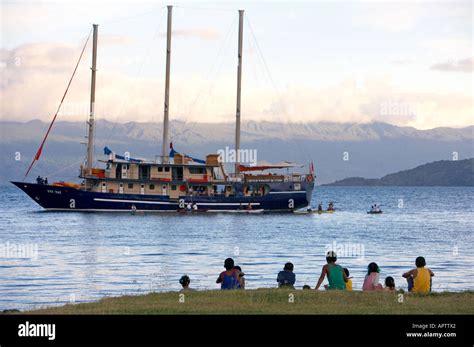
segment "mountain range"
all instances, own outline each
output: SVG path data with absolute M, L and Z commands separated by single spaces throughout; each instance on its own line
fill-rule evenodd
M 387 175 L 379 179 L 368 179 L 360 177 L 352 177 L 337 181 L 326 185 L 331 186 L 470 186 L 474 186 L 474 158 L 462 160 L 446 160 L 429 163 L 407 170 L 402 171 Z
M 474 157 L 474 126 L 463 128 L 440 128 L 421 130 L 410 127 L 400 127 L 384 123 L 355 124 L 351 123 L 286 123 L 248 121 L 241 124 L 241 148 L 257 150 L 257 159 L 275 162 L 285 160 L 307 164 L 313 160 L 318 184 L 333 182 L 348 177 L 357 177 L 375 178 L 429 162 L 456 158 L 460 160 Z M 85 147 L 86 123 L 59 121 L 54 126 L 46 143 L 40 160 L 32 169 L 30 180 L 38 175 L 49 176 L 51 180 L 73 180 L 77 177 L 79 165 L 85 158 Z M 48 127 L 47 123 L 37 120 L 26 122 L 0 121 L 0 158 L 3 164 L 0 170 L 0 184 L 5 184 L 10 180 L 21 180 L 37 150 Z M 119 154 L 129 151 L 132 157 L 143 157 L 152 159 L 161 152 L 162 123 L 142 123 L 138 122 L 118 123 L 100 120 L 96 122 L 95 147 L 96 159 L 106 158 L 103 154 L 103 147 L 107 146 Z M 171 140 L 176 150 L 198 158 L 204 158 L 206 154 L 213 153 L 226 147 L 232 148 L 234 143 L 234 123 L 190 123 L 173 120 L 170 124 Z

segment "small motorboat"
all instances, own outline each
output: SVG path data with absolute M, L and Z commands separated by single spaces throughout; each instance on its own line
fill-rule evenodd
M 367 211 L 367 214 L 381 214 L 384 212 L 381 210 L 374 211 L 370 210 L 371 211 Z
M 333 213 L 336 211 L 334 210 L 318 210 L 308 209 L 304 209 L 302 210 L 297 210 L 293 211 L 293 213 L 300 214 L 320 214 Z

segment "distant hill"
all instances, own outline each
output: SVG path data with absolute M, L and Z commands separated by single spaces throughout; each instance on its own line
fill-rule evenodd
M 387 175 L 379 179 L 368 179 L 360 177 L 353 177 L 340 180 L 330 184 L 325 184 L 328 186 L 474 186 L 474 158 L 469 159 L 453 161 L 442 160 L 422 165 L 415 168 Z
M 474 157 L 474 127 L 457 128 L 440 128 L 421 130 L 410 127 L 400 127 L 385 123 L 370 123 L 366 124 L 321 122 L 317 123 L 285 123 L 245 121 L 241 127 L 241 148 L 257 150 L 257 159 L 275 162 L 285 160 L 306 164 L 313 160 L 318 185 L 353 176 L 374 178 L 429 162 L 451 159 L 455 151 L 461 160 Z M 40 160 L 33 168 L 27 179 L 31 180 L 38 175 L 46 176 L 51 180 L 76 181 L 80 165 L 85 156 L 84 137 L 87 131 L 85 122 L 57 121 L 54 126 L 46 143 Z M 22 179 L 48 127 L 47 123 L 37 120 L 26 122 L 0 121 L 0 185 L 12 180 Z M 96 159 L 104 159 L 103 147 L 107 146 L 119 154 L 129 151 L 132 157 L 152 158 L 161 153 L 162 123 L 142 123 L 138 122 L 116 123 L 99 119 L 96 124 L 95 149 Z M 204 158 L 206 154 L 213 153 L 220 149 L 234 146 L 234 123 L 195 123 L 172 120 L 170 124 L 171 136 L 175 149 L 197 158 Z M 21 153 L 21 160 L 17 160 L 17 153 Z M 344 160 L 345 151 L 348 155 L 348 160 Z

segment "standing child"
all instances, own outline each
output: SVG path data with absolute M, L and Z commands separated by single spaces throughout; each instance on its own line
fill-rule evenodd
M 376 263 L 374 262 L 373 262 L 368 265 L 368 271 L 366 276 L 365 277 L 362 289 L 364 290 L 362 291 L 374 291 L 383 289 L 381 284 L 379 282 L 379 275 L 380 269 Z
M 416 258 L 415 262 L 416 268 L 409 271 L 403 274 L 402 276 L 407 279 L 408 285 L 408 291 L 411 291 L 415 293 L 427 293 L 431 291 L 432 278 L 434 274 L 432 270 L 428 268 L 425 268 L 426 264 L 425 258 L 420 256 Z
M 231 258 L 227 258 L 224 263 L 224 268 L 225 266 L 226 271 L 221 272 L 216 282 L 221 284 L 221 290 L 228 290 L 241 288 L 242 282 L 240 275 L 240 271 L 234 268 L 234 260 Z
M 295 275 L 293 272 L 294 266 L 291 262 L 287 262 L 284 266 L 284 267 L 283 271 L 280 271 L 277 276 L 277 280 L 279 288 L 285 288 L 294 289 L 295 279 Z
M 324 286 L 329 290 L 337 289 L 341 290 L 345 290 L 348 279 L 341 266 L 336 264 L 337 258 L 337 254 L 333 251 L 327 251 L 326 258 L 327 264 L 323 266 L 320 277 L 315 288 L 317 291 L 322 283 L 325 277 L 327 276 L 329 284 L 330 285 Z

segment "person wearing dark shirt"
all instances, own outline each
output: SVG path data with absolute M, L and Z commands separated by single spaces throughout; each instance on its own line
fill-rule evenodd
M 294 267 L 292 263 L 288 262 L 289 263 L 286 263 L 283 270 L 278 273 L 277 280 L 279 288 L 287 288 L 294 289 L 295 279 L 295 275 L 293 272 Z

